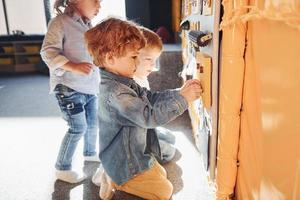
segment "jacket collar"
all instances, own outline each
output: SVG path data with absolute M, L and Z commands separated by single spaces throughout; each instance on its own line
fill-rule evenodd
M 107 77 L 111 79 L 113 79 L 123 84 L 129 86 L 127 87 L 132 87 L 133 85 L 135 86 L 137 85 L 135 81 L 134 82 L 133 78 L 124 77 L 107 71 L 104 69 L 100 68 L 100 73 L 102 77 Z

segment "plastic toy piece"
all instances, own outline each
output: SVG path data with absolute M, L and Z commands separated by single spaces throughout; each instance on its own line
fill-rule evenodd
M 213 37 L 212 33 L 205 33 L 201 31 L 191 30 L 188 35 L 190 40 L 197 46 L 203 47 L 207 46 L 212 39 Z

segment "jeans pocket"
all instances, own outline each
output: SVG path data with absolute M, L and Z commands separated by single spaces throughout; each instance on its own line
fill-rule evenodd
M 70 97 L 75 94 L 77 93 L 79 93 L 74 90 L 64 85 L 60 84 L 58 84 L 57 86 L 56 84 L 56 88 L 55 86 L 54 92 L 57 98 L 63 98 Z
M 60 91 L 55 94 L 56 98 L 57 98 L 61 111 L 69 116 L 75 115 L 80 113 L 84 111 L 83 96 L 82 94 L 77 92 L 73 90 L 74 91 L 66 91 L 62 92 Z
M 146 146 L 145 151 L 144 153 L 148 154 L 152 154 L 153 155 L 157 158 L 161 159 L 162 155 L 161 154 L 161 149 L 159 143 L 159 141 L 157 135 L 155 131 L 155 129 L 148 129 L 147 132 Z

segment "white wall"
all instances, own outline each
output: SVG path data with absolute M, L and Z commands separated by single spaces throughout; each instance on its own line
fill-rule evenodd
M 99 13 L 93 20 L 93 24 L 95 24 L 99 22 L 102 19 L 110 15 L 118 16 L 125 19 L 126 18 L 125 1 L 126 0 L 102 0 L 101 5 L 101 9 Z M 53 18 L 55 16 L 54 12 L 53 7 L 55 0 L 50 0 L 51 10 L 51 14 Z
M 125 0 L 102 0 L 101 4 L 101 8 L 99 14 L 92 20 L 92 24 L 94 25 L 96 24 L 104 18 L 111 15 L 118 16 L 124 19 L 126 18 L 126 11 L 125 4 Z M 52 16 L 53 17 L 55 16 L 54 13 L 53 7 L 55 0 L 50 0 Z
M 44 4 L 42 0 L 6 0 L 7 13 L 8 17 L 10 32 L 14 30 L 21 30 L 25 32 L 25 34 L 42 34 L 46 32 L 46 22 L 44 8 Z
M 102 0 L 101 5 L 101 9 L 98 15 L 92 20 L 93 25 L 97 24 L 100 20 L 110 15 L 118 16 L 124 19 L 126 18 L 125 1 L 126 0 Z
M 5 34 L 7 34 L 5 21 L 5 17 L 4 13 L 3 8 L 2 0 L 0 2 L 0 35 Z
M 6 4 L 9 24 L 11 34 L 13 30 L 21 30 L 25 32 L 25 34 L 44 34 L 47 30 L 43 0 L 6 0 Z M 122 18 L 126 18 L 125 4 L 125 0 L 102 0 L 101 7 L 102 7 L 98 15 L 94 18 L 93 23 L 95 25 L 102 19 L 110 15 L 120 16 Z M 3 8 L 2 4 L 2 0 L 0 2 L 0 34 L 7 34 L 5 24 Z M 51 6 L 51 10 L 53 13 L 53 5 L 56 0 L 50 0 Z

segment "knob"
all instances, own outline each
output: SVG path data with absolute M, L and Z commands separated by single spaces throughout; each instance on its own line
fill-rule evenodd
M 190 30 L 188 35 L 190 40 L 198 46 L 203 47 L 207 46 L 212 39 L 212 33 L 205 33 L 201 31 L 194 30 Z

